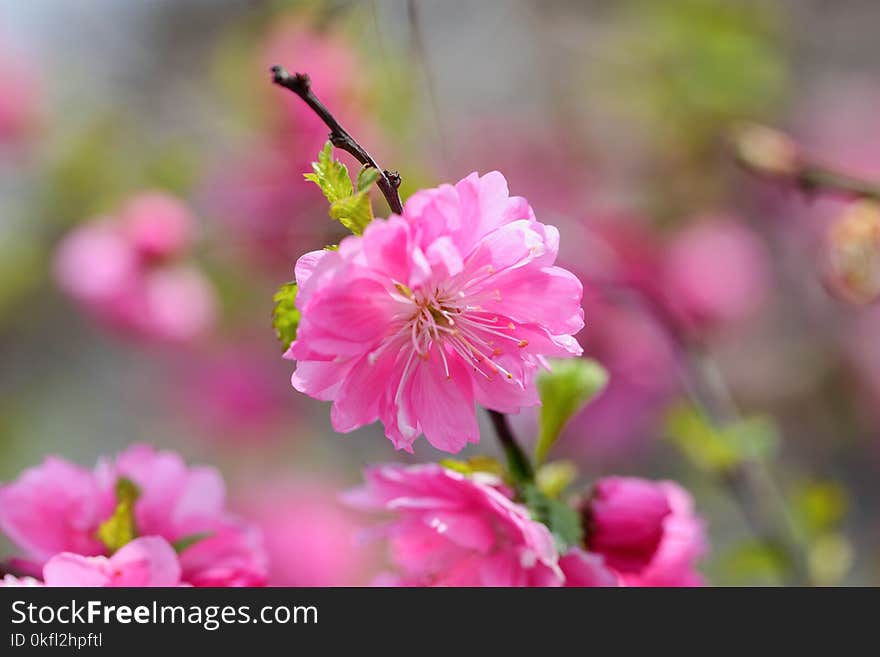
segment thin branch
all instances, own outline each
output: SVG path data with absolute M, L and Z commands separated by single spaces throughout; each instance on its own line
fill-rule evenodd
M 808 194 L 822 193 L 854 199 L 866 198 L 880 201 L 880 183 L 863 179 L 834 169 L 807 156 L 799 144 L 789 135 L 760 124 L 743 124 L 733 130 L 732 139 L 736 160 L 745 170 L 759 177 L 786 184 Z
M 517 442 L 515 438 L 507 416 L 497 411 L 487 410 L 499 441 L 506 455 L 510 472 L 518 483 L 528 482 L 534 479 L 533 469 L 529 460 Z
M 274 83 L 291 91 L 301 98 L 330 129 L 329 140 L 336 147 L 347 152 L 363 165 L 374 168 L 381 173 L 377 184 L 394 214 L 402 214 L 403 206 L 398 190 L 401 180 L 397 172 L 382 169 L 376 161 L 351 135 L 336 119 L 311 90 L 309 75 L 298 73 L 292 75 L 280 65 L 276 65 L 271 68 Z

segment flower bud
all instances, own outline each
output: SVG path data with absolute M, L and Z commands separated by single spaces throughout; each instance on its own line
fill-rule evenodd
M 759 124 L 747 123 L 737 127 L 733 134 L 733 144 L 736 156 L 740 163 L 759 175 L 774 177 L 786 177 L 795 175 L 800 165 L 800 154 L 798 146 L 790 137 L 781 132 Z
M 672 511 L 664 491 L 657 483 L 637 478 L 621 477 L 610 477 L 599 480 L 595 485 L 593 494 L 584 510 L 584 525 L 587 533 L 586 542 L 589 550 L 603 556 L 608 566 L 622 573 L 638 573 L 651 562 L 663 538 L 665 519 Z
M 855 202 L 846 209 L 838 220 L 831 226 L 828 237 L 828 286 L 835 295 L 851 303 L 866 304 L 875 301 L 880 295 L 880 205 L 873 201 L 864 200 Z

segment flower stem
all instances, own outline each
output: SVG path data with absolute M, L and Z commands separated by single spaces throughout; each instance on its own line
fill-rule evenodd
M 532 466 L 528 458 L 516 440 L 509 423 L 507 416 L 497 411 L 487 410 L 499 441 L 506 456 L 509 470 L 514 479 L 518 483 L 527 483 L 533 480 L 534 475 Z
M 401 180 L 399 173 L 382 169 L 373 157 L 352 136 L 338 121 L 312 91 L 309 75 L 301 73 L 290 74 L 283 66 L 275 65 L 271 69 L 273 83 L 289 90 L 302 99 L 306 104 L 330 129 L 329 140 L 334 146 L 347 152 L 363 165 L 374 168 L 381 173 L 377 184 L 393 213 L 401 214 L 404 208 L 398 191 Z M 496 411 L 488 410 L 489 414 L 499 441 L 507 457 L 508 466 L 513 477 L 519 484 L 533 480 L 533 470 L 530 462 L 517 442 L 506 416 Z

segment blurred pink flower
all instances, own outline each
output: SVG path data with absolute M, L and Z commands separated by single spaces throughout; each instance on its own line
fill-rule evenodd
M 272 430 L 289 416 L 290 403 L 288 391 L 282 381 L 286 363 L 279 362 L 277 347 L 267 349 L 255 341 L 238 339 L 206 353 L 188 354 L 188 358 L 180 363 L 176 384 L 170 392 L 175 406 L 208 438 L 213 441 L 245 446 L 268 440 L 274 436 Z
M 586 535 L 585 542 L 588 550 L 604 557 L 605 563 L 619 574 L 623 583 L 628 586 L 699 586 L 703 580 L 695 568 L 695 562 L 708 550 L 703 521 L 695 514 L 691 495 L 677 484 L 669 481 L 654 482 L 635 478 L 610 477 L 600 480 L 596 485 L 593 494 L 583 510 Z
M 289 267 L 290 260 L 305 249 L 302 245 L 336 242 L 335 224 L 327 218 L 327 202 L 316 187 L 303 183 L 302 174 L 311 171 L 311 164 L 328 138 L 328 128 L 301 100 L 288 92 L 269 85 L 260 85 L 268 97 L 260 106 L 269 110 L 263 134 L 258 135 L 235 156 L 234 167 L 225 162 L 208 178 L 204 196 L 214 215 L 225 222 L 225 230 L 234 232 L 234 244 L 240 244 L 254 265 L 272 270 Z M 369 114 L 370 103 L 365 72 L 349 41 L 333 30 L 319 30 L 298 19 L 279 22 L 267 36 L 258 53 L 254 68 L 266 71 L 276 63 L 309 75 L 315 90 L 322 101 L 349 130 L 365 143 L 375 144 L 377 130 Z M 356 170 L 356 164 L 345 153 L 341 158 Z
M 651 427 L 677 388 L 675 373 L 677 355 L 665 321 L 667 312 L 660 288 L 660 254 L 656 246 L 656 238 L 643 225 L 647 222 L 639 215 L 623 212 L 606 212 L 591 216 L 562 250 L 567 255 L 562 264 L 569 265 L 584 282 L 584 306 L 591 308 L 589 329 L 579 336 L 586 356 L 596 359 L 610 372 L 608 387 L 571 421 L 561 448 L 582 457 L 585 452 L 592 461 L 628 457 L 643 447 L 653 434 Z
M 560 558 L 559 565 L 564 575 L 566 587 L 615 587 L 620 585 L 619 578 L 605 563 L 603 557 L 597 554 L 587 552 L 580 548 L 573 548 Z
M 608 477 L 597 481 L 584 514 L 584 522 L 588 536 L 587 540 L 591 551 L 603 556 L 610 567 L 622 572 L 640 572 L 652 559 L 664 535 L 664 520 L 672 512 L 665 493 L 658 485 L 643 479 L 623 477 Z
M 513 502 L 506 491 L 493 476 L 477 475 L 471 478 L 433 464 L 416 466 L 387 465 L 368 468 L 365 473 L 366 486 L 350 493 L 346 499 L 352 504 L 363 508 L 394 513 L 397 517 L 382 530 L 391 543 L 392 560 L 401 572 L 400 578 L 388 577 L 376 582 L 381 584 L 431 586 L 557 586 L 562 584 L 563 578 L 553 537 L 544 525 L 532 520 L 526 508 Z
M 769 285 L 768 256 L 763 245 L 754 233 L 732 217 L 713 216 L 700 219 L 675 236 L 667 249 L 663 273 L 663 287 L 668 304 L 686 328 L 698 330 L 709 330 L 721 328 L 746 319 L 755 312 L 767 295 Z
M 181 552 L 182 581 L 198 586 L 260 585 L 265 582 L 266 560 L 258 530 L 228 513 L 225 508 L 225 488 L 218 471 L 206 466 L 187 467 L 179 456 L 171 452 L 158 452 L 147 445 L 133 445 L 113 460 L 101 460 L 93 471 L 51 456 L 40 466 L 27 470 L 14 482 L 0 486 L 0 530 L 24 551 L 24 559 L 34 563 L 33 575 L 52 557 L 64 552 L 85 556 L 106 556 L 107 549 L 97 538 L 97 529 L 112 514 L 116 505 L 115 490 L 117 481 L 123 477 L 132 481 L 141 491 L 134 507 L 135 526 L 140 536 L 158 536 L 171 543 L 194 537 L 201 539 Z
M 36 587 L 43 586 L 43 583 L 39 580 L 33 577 L 28 576 L 22 577 L 18 577 L 7 574 L 0 580 L 0 587 Z
M 475 173 L 456 184 L 418 192 L 407 201 L 403 215 L 373 222 L 362 235 L 344 238 L 338 251 L 319 250 L 302 256 L 295 267 L 299 291 L 296 302 L 303 315 L 296 339 L 285 357 L 299 361 L 291 382 L 296 389 L 318 399 L 333 401 L 332 424 L 337 431 L 347 432 L 381 418 L 387 435 L 397 449 L 412 451 L 412 443 L 421 433 L 436 448 L 454 453 L 480 440 L 473 402 L 508 414 L 539 403 L 533 377 L 547 357 L 580 355 L 581 348 L 572 336 L 583 327 L 582 285 L 570 271 L 554 266 L 559 240 L 557 229 L 537 222 L 525 198 L 509 197 L 505 177 L 496 171 L 480 177 Z
M 345 507 L 337 500 L 338 489 L 324 482 L 308 477 L 256 483 L 246 488 L 238 498 L 237 509 L 261 528 L 269 560 L 268 585 L 273 586 L 355 586 L 367 584 L 376 561 L 373 547 L 358 540 L 358 534 L 365 529 L 352 510 Z
M 83 556 L 79 554 L 64 552 L 53 557 L 44 565 L 43 576 L 45 585 L 52 587 L 171 587 L 179 585 L 181 572 L 177 554 L 165 539 L 150 536 L 135 539 L 109 557 L 99 556 Z
M 21 56 L 9 51 L 0 51 L 0 88 L 3 92 L 0 96 L 0 144 L 17 143 L 35 126 L 42 111 L 42 90 L 37 71 Z
M 77 227 L 62 240 L 55 257 L 55 277 L 61 289 L 104 325 L 135 336 L 164 341 L 186 341 L 202 335 L 212 324 L 216 313 L 215 293 L 210 283 L 198 268 L 181 260 L 190 243 L 193 221 L 187 209 L 180 201 L 164 194 L 152 192 L 132 197 L 116 216 L 95 220 Z

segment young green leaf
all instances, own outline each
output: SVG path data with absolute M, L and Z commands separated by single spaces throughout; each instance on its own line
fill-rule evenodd
M 537 383 L 542 403 L 540 414 L 540 425 L 539 436 L 535 449 L 535 461 L 540 464 L 558 438 L 567 421 L 604 388 L 608 380 L 608 373 L 598 362 L 588 359 L 553 360 L 551 372 L 540 375 Z
M 581 517 L 577 511 L 561 500 L 548 497 L 533 484 L 527 484 L 521 490 L 522 498 L 529 509 L 534 519 L 546 525 L 554 537 L 560 554 L 564 554 L 572 547 L 579 546 L 583 540 L 583 529 Z
M 140 494 L 140 490 L 135 483 L 126 478 L 122 477 L 117 480 L 115 491 L 117 504 L 110 518 L 99 525 L 97 532 L 97 537 L 104 545 L 110 553 L 115 552 L 133 540 L 137 537 L 134 515 L 134 505 Z
M 358 192 L 363 192 L 369 190 L 372 185 L 379 179 L 380 173 L 376 168 L 365 165 L 360 170 L 357 177 L 356 188 Z
M 670 439 L 695 466 L 705 471 L 719 473 L 727 472 L 746 461 L 767 459 L 774 453 L 778 445 L 778 431 L 770 419 L 763 417 L 747 418 L 723 427 L 716 427 L 698 410 L 688 405 L 682 405 L 675 408 L 668 414 L 666 422 L 666 431 Z
M 190 547 L 203 540 L 211 536 L 211 532 L 200 532 L 185 536 L 173 542 L 172 546 L 176 553 L 180 554 Z
M 312 163 L 313 173 L 304 173 L 304 178 L 318 185 L 324 195 L 331 204 L 337 201 L 351 196 L 354 191 L 346 165 L 334 159 L 332 152 L 332 144 L 328 141 L 318 156 L 318 161 Z
M 301 316 L 300 311 L 296 308 L 295 303 L 297 292 L 297 283 L 290 282 L 283 285 L 275 294 L 273 298 L 275 304 L 272 315 L 272 324 L 276 332 L 277 337 L 286 351 L 296 337 L 296 333 Z
M 373 211 L 368 191 L 362 191 L 348 197 L 340 199 L 332 203 L 330 207 L 330 216 L 339 221 L 355 235 L 362 234 L 367 225 L 373 220 Z

